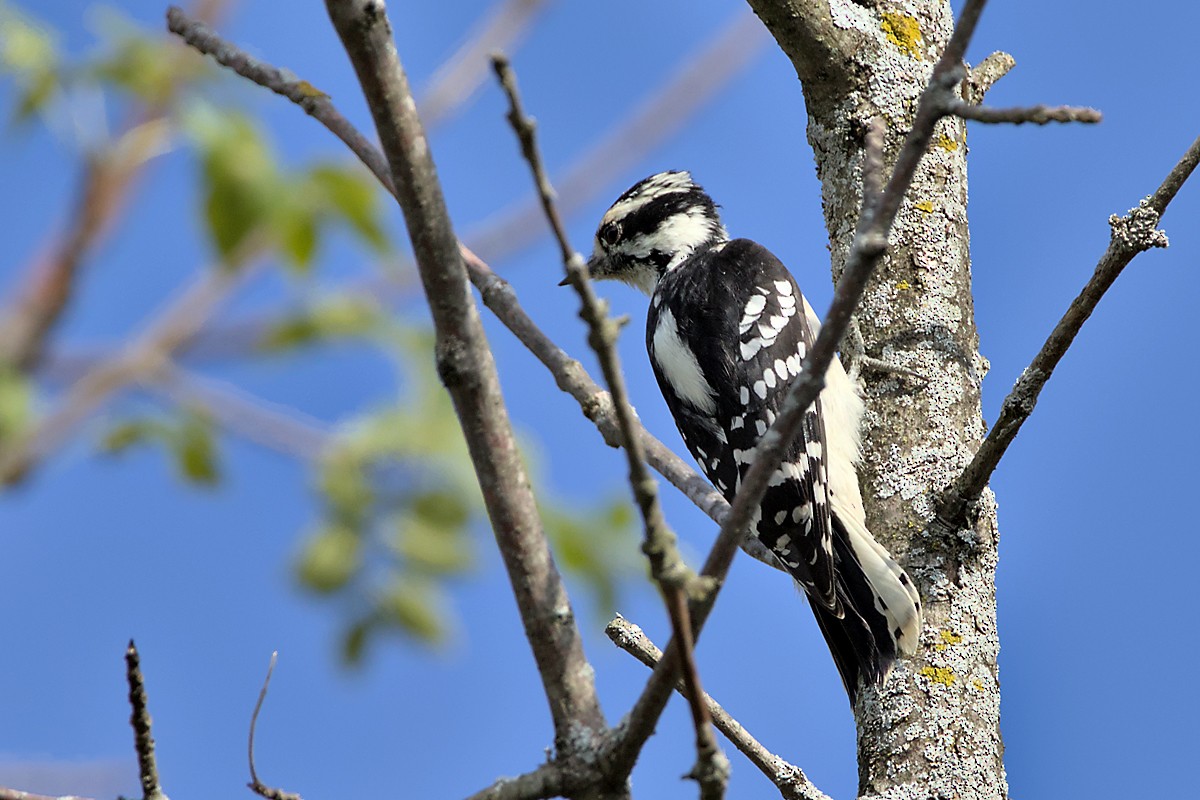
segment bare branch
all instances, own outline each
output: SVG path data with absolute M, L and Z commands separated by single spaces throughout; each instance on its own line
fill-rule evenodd
M 758 20 L 743 10 L 708 43 L 689 56 L 686 62 L 637 106 L 629 117 L 622 121 L 586 152 L 580 155 L 556 183 L 558 206 L 564 215 L 569 216 L 579 210 L 609 184 L 614 176 L 632 167 L 656 146 L 675 133 L 751 62 L 752 58 L 763 50 L 769 39 Z M 541 208 L 537 198 L 532 198 L 514 209 L 502 212 L 463 236 L 470 247 L 494 263 L 526 246 L 543 234 Z
M 519 43 L 539 14 L 547 5 L 546 0 L 501 0 L 490 11 L 460 48 L 434 72 L 418 106 L 419 113 L 427 129 L 432 128 L 447 119 L 460 109 L 486 79 L 490 54 L 495 52 L 511 50 Z
M 547 800 L 551 798 L 566 797 L 575 791 L 589 785 L 584 780 L 573 778 L 563 764 L 561 758 L 545 764 L 530 772 L 514 778 L 500 778 L 492 786 L 468 796 L 467 800 Z
M 718 703 L 709 694 L 703 694 L 703 700 L 717 729 L 769 779 L 777 786 L 785 800 L 830 800 L 811 783 L 801 769 L 769 751 Z M 662 653 L 636 624 L 619 616 L 608 623 L 604 632 L 614 644 L 634 657 L 644 665 L 653 669 L 662 658 Z M 676 691 L 684 694 L 685 688 L 682 683 L 676 683 Z
M 275 451 L 307 461 L 315 460 L 328 449 L 334 436 L 324 423 L 293 408 L 276 404 L 246 392 L 231 384 L 182 369 L 176 363 L 168 363 L 141 382 L 144 388 L 167 399 L 176 406 L 196 408 L 229 432 Z
M 397 199 L 403 211 L 435 327 L 438 372 L 451 397 L 463 431 L 491 521 L 551 709 L 559 752 L 568 754 L 587 744 L 588 737 L 600 735 L 607 729 L 568 598 L 547 543 L 504 404 L 495 367 L 470 290 L 467 275 L 408 83 L 394 46 L 390 23 L 382 4 L 368 0 L 326 0 L 327 9 L 358 76 L 390 166 Z
M 0 455 L 0 485 L 11 484 L 23 478 L 34 464 L 62 445 L 85 419 L 117 391 L 154 373 L 166 365 L 171 355 L 194 336 L 235 288 L 256 269 L 255 263 L 246 260 L 261 249 L 261 237 L 252 236 L 224 263 L 209 267 L 189 286 L 165 306 L 137 336 L 109 358 L 95 365 L 68 389 L 56 408 L 38 421 L 32 430 L 10 444 Z M 236 269 L 230 264 L 244 264 Z
M 93 798 L 84 797 L 72 795 L 56 796 L 33 793 L 4 787 L 0 787 L 0 800 L 93 800 Z
M 382 153 L 346 119 L 334 107 L 329 97 L 311 84 L 267 63 L 257 60 L 241 49 L 223 39 L 201 21 L 190 17 L 178 6 L 170 6 L 167 12 L 168 29 L 180 37 L 190 46 L 251 81 L 289 99 L 320 122 L 343 141 L 368 168 L 390 193 L 395 194 L 389 167 Z
M 1166 235 L 1157 229 L 1158 221 L 1175 195 L 1200 162 L 1200 138 L 1197 138 L 1152 196 L 1143 200 L 1124 217 L 1110 216 L 1112 232 L 1109 245 L 1088 282 L 1066 311 L 1035 358 L 1024 371 L 1003 403 L 997 420 L 965 470 L 943 496 L 937 515 L 946 524 L 956 527 L 964 520 L 982 492 L 1007 449 L 1034 408 L 1041 391 L 1071 344 L 1106 292 L 1136 255 L 1153 247 L 1166 247 Z
M 507 59 L 499 55 L 493 57 L 493 67 L 510 103 L 509 120 L 519 140 L 523 156 L 529 164 L 545 215 L 560 247 L 568 282 L 575 288 L 581 303 L 580 315 L 589 327 L 589 343 L 597 356 L 610 392 L 628 463 L 630 486 L 642 517 L 644 529 L 643 551 L 649 558 L 652 576 L 661 589 L 675 635 L 682 644 L 678 656 L 695 729 L 697 760 L 691 774 L 701 786 L 701 798 L 723 798 L 728 779 L 729 763 L 716 744 L 707 710 L 701 699 L 703 692 L 692 649 L 691 628 L 687 602 L 690 583 L 696 578 L 677 551 L 676 537 L 663 516 L 654 479 L 647 469 L 616 346 L 620 325 L 608 317 L 607 304 L 596 296 L 582 258 L 571 245 L 553 199 L 553 190 L 546 175 L 537 146 L 534 122 L 524 113 L 514 73 Z
M 875 203 L 882 192 L 883 184 L 884 158 L 883 150 L 885 123 L 882 118 L 877 117 L 871 121 L 865 139 L 865 143 L 862 181 L 863 203 L 864 208 L 868 208 Z
M 139 775 L 143 793 L 143 800 L 168 800 L 160 785 L 155 753 L 155 745 L 151 729 L 151 717 L 148 710 L 144 679 L 140 667 L 140 657 L 133 640 L 130 640 L 125 655 L 131 712 L 130 721 L 135 733 L 135 746 L 139 767 Z
M 996 51 L 989 55 L 981 62 L 969 70 L 963 85 L 965 101 L 973 105 L 978 105 L 993 85 L 1007 74 L 1016 64 L 1015 59 L 1010 54 L 1000 51 Z
M 267 800 L 301 800 L 301 795 L 288 792 L 281 789 L 263 784 L 258 777 L 255 766 L 254 753 L 255 734 L 257 721 L 267 693 L 269 685 L 277 660 L 278 651 L 272 653 L 265 679 L 254 708 L 250 724 L 248 739 L 248 764 L 252 780 L 248 785 L 251 790 Z
M 1068 123 L 1072 122 L 1087 123 L 1098 123 L 1102 121 L 1102 113 L 1094 109 L 1085 107 L 1060 106 L 1054 107 L 1043 105 L 999 109 L 960 102 L 952 112 L 963 119 L 985 123 L 1006 123 L 1017 124 L 1030 123 L 1042 125 L 1052 122 Z

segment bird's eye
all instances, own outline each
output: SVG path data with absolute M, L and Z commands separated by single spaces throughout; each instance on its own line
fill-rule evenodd
M 602 244 L 608 247 L 614 246 L 620 238 L 621 230 L 619 223 L 614 222 L 602 227 L 599 232 L 598 236 Z

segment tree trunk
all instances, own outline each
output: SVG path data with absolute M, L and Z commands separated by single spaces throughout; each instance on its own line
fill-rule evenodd
M 863 492 L 872 531 L 917 580 L 924 603 L 925 623 L 919 656 L 899 664 L 883 690 L 864 692 L 856 709 L 861 796 L 867 797 L 1006 798 L 1000 731 L 994 579 L 997 550 L 995 503 L 986 491 L 970 529 L 952 530 L 934 520 L 935 498 L 965 466 L 984 435 L 979 388 L 988 363 L 979 355 L 970 281 L 965 132 L 962 120 L 947 117 L 940 124 L 892 230 L 888 255 L 872 280 L 857 315 L 864 354 L 915 372 L 921 381 L 862 367 L 868 410 L 864 445 Z M 940 0 L 915 1 L 916 11 L 847 0 L 749 0 L 798 71 L 809 115 L 808 138 L 816 157 L 835 278 L 840 275 L 859 217 L 865 131 L 875 117 L 886 122 L 885 161 L 889 164 L 911 126 L 916 102 L 954 26 L 949 4 Z

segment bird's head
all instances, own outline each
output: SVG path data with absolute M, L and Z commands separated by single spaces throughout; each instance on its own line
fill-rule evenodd
M 596 233 L 593 253 L 588 262 L 589 274 L 595 280 L 616 279 L 637 287 L 648 294 L 652 293 L 659 279 L 698 250 L 727 240 L 728 236 L 713 201 L 686 171 L 669 171 L 656 174 L 642 180 L 623 193 L 604 214 Z

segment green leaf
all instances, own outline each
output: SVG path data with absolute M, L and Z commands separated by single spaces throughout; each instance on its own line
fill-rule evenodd
M 172 437 L 171 442 L 181 476 L 193 483 L 204 486 L 214 486 L 219 482 L 220 474 L 215 443 L 210 422 L 200 414 L 189 413 L 184 418 Z
M 319 243 L 319 228 L 316 217 L 308 208 L 286 208 L 276 215 L 274 227 L 283 253 L 293 267 L 302 272 L 309 272 Z
M 387 319 L 386 315 L 373 299 L 350 295 L 342 295 L 329 298 L 307 309 L 288 316 L 268 329 L 260 345 L 264 349 L 272 351 L 289 349 L 310 344 L 320 340 L 367 336 L 374 334 Z
M 52 31 L 39 22 L 4 5 L 0 5 L 0 70 L 15 75 L 18 88 L 18 98 L 14 112 L 14 122 L 21 122 L 41 110 L 54 95 L 60 84 L 58 46 Z
M 341 652 L 343 662 L 351 666 L 360 664 L 364 656 L 366 647 L 371 633 L 377 626 L 379 621 L 372 615 L 356 621 L 348 628 L 343 638 Z
M 340 520 L 361 524 L 368 514 L 374 500 L 374 493 L 363 463 L 353 453 L 341 452 L 334 452 L 322 462 L 319 483 L 319 490 L 336 517 Z
M 213 245 L 222 258 L 229 259 L 249 235 L 274 219 L 274 205 L 286 196 L 285 187 L 269 148 L 257 129 L 249 120 L 239 114 L 219 112 L 208 106 L 197 105 L 184 116 L 185 125 L 200 149 L 201 176 L 204 216 Z
M 434 643 L 445 641 L 447 631 L 442 610 L 443 603 L 437 585 L 425 578 L 414 575 L 402 577 L 389 588 L 380 600 L 378 610 L 385 619 L 398 625 L 407 632 L 423 640 Z
M 118 454 L 135 445 L 141 444 L 153 439 L 162 439 L 166 437 L 165 425 L 160 421 L 152 419 L 132 419 L 119 422 L 111 427 L 104 435 L 100 444 L 102 451 L 111 454 Z
M 128 26 L 111 37 L 112 51 L 91 66 L 90 73 L 101 82 L 112 84 L 128 91 L 150 104 L 160 103 L 171 95 L 178 78 L 175 68 L 177 61 L 173 47 L 168 47 L 168 40 L 160 36 L 150 36 L 132 26 Z
M 362 565 L 361 538 L 355 530 L 345 525 L 333 523 L 325 525 L 305 542 L 297 567 L 298 578 L 304 586 L 318 593 L 327 594 L 335 592 L 345 587 Z
M 25 432 L 31 422 L 33 391 L 30 382 L 15 370 L 0 368 L 0 446 Z
M 346 167 L 326 164 L 313 167 L 308 176 L 326 205 L 335 212 L 375 251 L 383 253 L 391 250 L 391 244 L 381 226 L 378 198 L 379 188 L 376 182 L 356 167 Z
M 6 71 L 21 73 L 39 73 L 55 69 L 59 59 L 57 43 L 51 29 L 24 13 L 20 13 L 6 5 L 0 5 L 0 63 Z
M 436 526 L 418 517 L 401 515 L 397 517 L 393 547 L 397 554 L 401 556 L 410 569 L 427 574 L 449 574 L 462 572 L 471 566 L 474 556 L 470 543 L 459 528 Z

